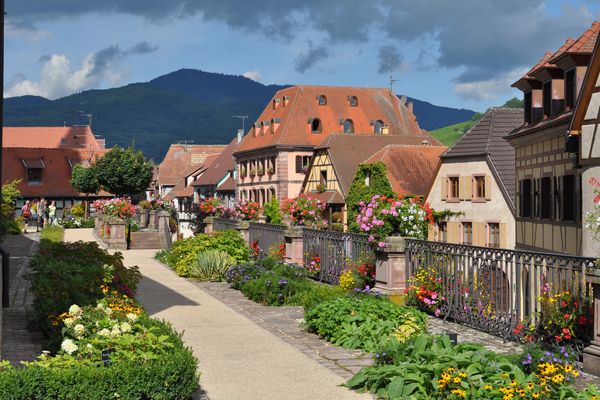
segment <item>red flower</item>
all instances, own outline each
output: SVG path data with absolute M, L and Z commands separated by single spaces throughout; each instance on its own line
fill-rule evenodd
M 566 335 L 570 334 L 570 330 L 569 329 L 565 327 L 565 328 L 562 329 L 562 333 Z
M 571 317 L 570 316 L 568 313 L 564 315 L 564 319 L 567 320 Z
M 561 303 L 562 308 L 563 307 L 566 307 L 568 305 L 566 301 L 564 299 Z

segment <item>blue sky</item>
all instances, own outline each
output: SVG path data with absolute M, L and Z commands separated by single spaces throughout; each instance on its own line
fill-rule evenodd
M 440 105 L 484 110 L 491 105 L 499 105 L 518 93 L 509 85 L 548 50 L 554 50 L 569 36 L 576 37 L 599 18 L 599 1 L 483 0 L 448 1 L 442 0 L 340 0 L 325 2 L 318 0 L 101 0 L 6 0 L 7 22 L 5 45 L 5 96 L 32 94 L 55 98 L 88 89 L 112 87 L 151 79 L 180 68 L 196 68 L 212 72 L 245 75 L 266 84 L 308 84 L 370 86 L 388 86 L 391 61 L 396 92 Z

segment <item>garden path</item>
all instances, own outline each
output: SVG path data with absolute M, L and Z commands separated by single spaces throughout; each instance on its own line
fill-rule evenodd
M 370 395 L 361 395 L 339 386 L 345 379 L 272 333 L 264 329 L 248 318 L 209 295 L 204 289 L 178 276 L 153 258 L 155 250 L 131 250 L 123 252 L 126 265 L 138 265 L 143 275 L 137 297 L 141 304 L 152 316 L 169 321 L 177 331 L 182 332 L 184 340 L 192 349 L 199 360 L 202 388 L 211 400 L 254 400 L 283 399 L 290 400 L 321 399 L 343 400 L 348 399 L 371 399 Z M 65 240 L 94 240 L 90 230 L 66 230 Z
M 39 242 L 39 233 L 29 233 L 25 235 L 10 235 L 5 237 L 2 246 L 10 253 L 9 280 L 9 307 L 2 309 L 1 359 L 8 360 L 16 366 L 22 361 L 33 361 L 42 351 L 43 336 L 40 332 L 32 330 L 30 325 L 32 298 L 29 287 L 29 282 L 24 279 L 24 275 L 27 271 L 30 257 L 36 250 Z

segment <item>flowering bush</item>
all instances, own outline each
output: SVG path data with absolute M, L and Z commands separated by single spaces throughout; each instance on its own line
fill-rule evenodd
M 390 197 L 374 195 L 369 203 L 363 202 L 359 203 L 360 209 L 356 221 L 361 231 L 369 235 L 369 242 L 378 242 L 378 247 L 386 247 L 383 241 L 387 236 L 394 235 L 424 239 L 427 233 L 428 224 L 433 223 L 433 214 L 427 203 L 421 204 L 418 198 L 402 199 L 395 199 Z
M 591 231 L 595 239 L 600 239 L 600 181 L 595 176 L 589 179 L 589 183 L 593 188 L 595 196 L 593 199 L 593 203 L 594 203 L 592 211 L 588 212 L 585 217 L 586 224 L 585 226 L 587 230 Z
M 131 202 L 129 198 L 114 198 L 112 199 L 106 200 L 98 204 L 102 208 L 95 208 L 100 210 L 104 215 L 116 217 L 120 218 L 125 219 L 131 218 L 135 213 L 135 208 Z M 93 206 L 96 207 L 96 201 Z
M 312 275 L 317 275 L 321 270 L 321 259 L 319 255 L 313 255 L 311 258 L 310 262 L 303 267 Z
M 214 216 L 218 215 L 219 210 L 225 208 L 222 204 L 220 199 L 215 197 L 209 197 L 200 201 L 198 206 L 201 213 L 205 216 Z
M 416 272 L 410 280 L 408 288 L 404 289 L 407 296 L 407 304 L 413 305 L 426 310 L 432 313 L 438 317 L 442 315 L 441 308 L 446 299 L 442 294 L 441 278 L 438 278 L 435 268 L 431 267 L 425 267 L 416 271 Z
M 285 261 L 286 257 L 286 245 L 283 241 L 283 243 L 279 243 L 277 244 L 275 243 L 270 246 L 268 254 L 270 258 L 274 259 L 280 262 L 281 262 Z
M 236 203 L 235 210 L 237 215 L 239 219 L 247 221 L 253 221 L 258 220 L 259 215 L 261 210 L 259 202 L 239 201 L 241 202 Z
M 339 280 L 339 286 L 343 289 L 347 291 L 350 291 L 356 288 L 356 283 L 357 285 L 352 269 L 348 268 L 341 273 Z
M 284 214 L 288 215 L 294 225 L 306 226 L 310 228 L 323 228 L 326 224 L 322 215 L 325 205 L 319 200 L 311 197 L 305 194 L 300 194 L 297 198 L 285 200 L 281 207 Z

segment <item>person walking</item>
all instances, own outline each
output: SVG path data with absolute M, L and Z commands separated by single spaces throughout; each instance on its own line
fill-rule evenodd
M 38 205 L 38 226 L 42 228 L 44 227 L 47 219 L 46 212 L 47 214 L 47 204 L 46 200 L 42 197 L 39 202 Z
M 24 226 L 23 233 L 27 233 L 27 228 L 32 216 L 31 209 L 30 201 L 28 199 L 25 203 L 21 208 L 22 214 L 21 214 L 24 220 Z
M 56 206 L 55 201 L 52 201 L 48 207 L 48 220 L 49 224 L 54 225 L 56 222 Z
M 36 232 L 39 232 L 39 223 L 38 204 L 38 200 L 34 200 L 31 206 L 31 219 L 33 223 L 35 223 L 36 228 Z

